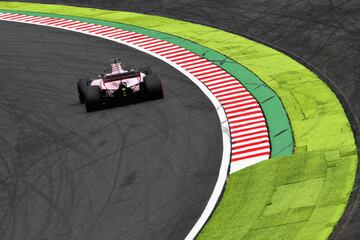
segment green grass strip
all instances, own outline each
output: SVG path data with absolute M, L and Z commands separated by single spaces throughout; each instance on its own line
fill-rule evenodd
M 323 82 L 309 70 L 289 57 L 275 50 L 242 37 L 216 29 L 191 23 L 160 17 L 131 13 L 63 6 L 0 2 L 0 8 L 4 9 L 62 14 L 124 23 L 175 35 L 214 50 L 238 62 L 255 74 L 280 96 L 291 122 L 296 146 L 294 155 L 260 163 L 230 176 L 223 198 L 209 222 L 200 234 L 199 239 L 326 239 L 339 219 L 343 212 L 353 185 L 358 160 L 353 134 L 345 114 L 337 98 Z

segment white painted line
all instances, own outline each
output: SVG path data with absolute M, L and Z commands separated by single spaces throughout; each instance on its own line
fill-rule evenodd
M 112 31 L 104 33 L 101 33 L 102 36 L 106 36 L 118 34 L 123 33 L 128 31 L 126 31 L 117 29 L 117 30 Z
M 107 35 L 107 34 L 102 35 L 105 36 L 106 36 L 110 38 L 118 38 L 116 37 L 121 36 L 127 33 L 129 33 L 129 32 L 124 30 L 124 31 L 115 32 L 115 33 Z
M 224 72 L 226 73 L 217 74 L 214 76 L 210 76 L 212 75 L 205 77 L 206 76 L 202 77 L 197 77 L 200 79 L 204 82 L 209 83 L 210 83 L 214 81 L 230 77 L 228 73 Z
M 0 17 L 0 19 L 4 19 L 8 17 L 8 16 L 12 16 L 15 14 L 9 13 L 4 13 L 6 14 L 2 14 Z
M 245 120 L 250 118 L 259 117 L 257 118 L 262 118 L 262 114 L 260 113 L 255 113 L 253 114 L 249 114 L 244 116 L 231 118 L 232 119 L 228 119 L 229 122 L 231 123 L 235 121 L 241 120 Z
M 109 27 L 109 28 L 102 30 L 94 32 L 96 34 L 101 35 L 103 33 L 109 32 L 113 32 L 117 29 L 113 27 Z
M 241 103 L 245 103 L 243 102 L 253 100 L 253 98 L 251 94 L 246 94 L 248 95 L 245 95 L 241 97 L 226 99 L 221 101 L 221 102 L 225 107 L 230 105 Z
M 123 36 L 118 37 L 120 36 L 116 37 L 119 38 L 123 41 L 129 43 L 126 41 L 134 38 L 135 38 L 139 36 L 143 36 L 140 34 L 136 33 L 132 33 L 130 34 L 126 34 Z
M 11 15 L 7 15 L 2 19 L 10 20 L 19 18 L 23 16 L 24 16 L 26 15 L 14 14 L 9 14 Z
M 241 132 L 247 130 L 251 130 L 251 128 L 260 127 L 258 128 L 262 127 L 266 127 L 266 122 L 264 122 L 264 121 L 260 119 L 261 120 L 257 121 L 248 124 L 244 124 L 236 126 L 231 127 L 232 131 L 233 134 Z
M 177 46 L 169 46 L 171 47 L 167 47 L 154 51 L 152 51 L 163 56 L 167 56 L 167 54 L 174 53 L 182 50 L 184 51 L 186 50 Z
M 188 52 L 188 51 L 184 49 L 179 49 L 179 48 L 168 52 L 158 53 L 159 54 L 162 56 L 169 58 L 170 57 L 175 56 L 179 56 L 179 54 L 189 53 Z
M 137 45 L 140 47 L 143 47 L 149 50 L 161 49 L 162 47 L 169 46 L 173 46 L 175 45 L 171 43 L 167 43 L 161 40 L 159 40 L 158 39 L 145 43 Z
M 264 142 L 264 143 L 253 144 L 250 146 L 241 147 L 234 149 L 232 149 L 232 154 L 234 154 L 235 156 L 235 154 L 243 151 L 250 150 L 258 148 L 265 147 L 267 148 L 266 150 L 267 152 L 268 146 L 269 148 L 269 144 L 268 142 Z
M 268 136 L 266 135 L 262 137 L 259 137 L 256 139 L 245 141 L 240 142 L 242 143 L 236 143 L 232 144 L 233 149 L 235 147 L 236 147 L 248 144 L 260 142 L 258 141 L 268 141 Z
M 133 44 L 139 41 L 144 41 L 144 39 L 149 39 L 147 40 L 152 39 L 154 39 L 147 36 L 140 36 L 138 37 L 134 37 L 131 39 L 127 40 L 128 43 L 132 43 Z
M 185 69 L 188 66 L 195 66 L 195 64 L 199 64 L 208 62 L 208 60 L 201 58 L 197 58 L 199 59 L 189 61 L 182 63 L 178 63 L 178 65 Z
M 190 70 L 189 72 L 194 75 L 196 76 L 200 76 L 205 75 L 210 73 L 214 74 L 218 72 L 219 70 L 220 69 L 216 66 L 215 65 L 211 66 L 204 68 L 201 70 Z M 222 70 L 221 72 L 223 72 Z
M 235 80 L 233 79 L 227 79 L 229 80 L 224 80 L 221 82 L 209 84 L 207 84 L 208 88 L 212 89 L 213 90 L 220 90 L 218 91 L 229 89 L 233 87 L 240 88 L 245 90 L 245 88 Z
M 144 37 L 146 38 L 139 39 L 135 41 L 131 41 L 132 45 L 133 44 L 139 45 L 137 44 L 142 43 L 148 42 L 154 40 L 154 38 L 148 37 Z
M 98 34 L 96 32 L 103 30 L 105 30 L 109 28 L 107 27 L 98 27 L 100 28 L 88 29 L 87 30 L 87 31 L 96 35 Z
M 89 25 L 88 27 L 80 29 L 84 32 L 81 33 L 85 32 L 88 32 L 89 34 L 90 30 L 97 29 L 101 28 L 99 26 L 94 24 L 95 25 Z M 78 31 L 77 31 L 76 27 L 75 29 L 71 29 L 71 31 L 73 31 L 80 32 Z M 60 26 L 59 28 L 61 28 Z
M 246 125 L 242 125 L 235 127 L 234 127 L 231 129 L 235 132 L 232 133 L 235 133 L 236 131 L 240 131 L 243 130 L 241 131 L 248 130 L 249 128 L 260 127 L 266 127 L 266 122 L 262 121 L 256 121 L 258 122 L 248 124 Z
M 195 64 L 191 66 L 185 67 L 184 68 L 191 73 L 193 72 L 191 71 L 195 71 L 203 69 L 214 66 L 211 62 L 206 62 L 208 63 L 204 62 L 206 63 Z
M 242 160 L 231 162 L 230 174 L 231 174 L 245 168 L 258 163 L 262 161 L 267 160 L 269 157 L 269 155 L 265 155 L 263 156 L 253 157 L 253 158 L 245 160 Z
M 219 69 L 217 70 L 213 70 L 208 72 L 202 73 L 195 73 L 194 75 L 199 78 L 204 79 L 208 77 L 212 77 L 221 76 L 223 73 L 225 77 L 230 75 L 224 71 L 225 70 Z
M 255 133 L 262 130 L 267 130 L 266 124 L 265 126 L 259 127 L 257 129 L 247 130 L 246 129 L 244 130 L 240 133 L 234 133 L 232 134 L 233 138 L 235 138 L 239 136 L 243 136 L 243 135 Z
M 260 137 L 268 136 L 268 133 L 264 131 L 260 131 L 256 132 L 250 135 L 246 135 L 236 136 L 232 137 L 232 142 L 240 142 L 251 139 L 255 138 Z
M 238 93 L 234 93 L 224 96 L 219 96 L 222 94 L 213 94 L 220 100 L 225 100 L 237 98 L 239 97 L 240 99 L 240 97 L 249 96 L 250 94 L 246 92 L 240 92 Z
M 240 101 L 236 103 L 231 104 L 227 104 L 225 105 L 224 103 L 224 107 L 226 111 L 232 111 L 237 109 L 238 108 L 249 106 L 252 106 L 252 104 L 256 104 L 256 106 L 259 106 L 258 102 L 256 100 L 252 99 L 250 100 L 248 100 Z
M 232 161 L 236 161 L 236 159 L 242 158 L 250 156 L 257 154 L 265 154 L 269 153 L 269 152 L 268 148 L 264 148 L 263 150 L 251 151 L 244 153 L 236 153 L 232 154 Z
M 185 59 L 187 59 L 191 57 L 199 57 L 195 54 L 190 52 L 188 53 L 179 53 L 173 56 L 166 57 L 166 58 L 171 60 L 172 61 L 176 62 L 176 60 L 183 59 L 187 58 Z
M 214 94 L 225 95 L 223 94 L 238 93 L 243 93 L 248 91 L 240 85 L 233 85 L 231 86 L 220 88 L 217 89 L 212 91 Z
M 58 26 L 63 28 L 77 24 L 79 24 L 79 22 L 78 21 L 66 20 L 61 20 L 63 21 L 55 22 L 49 22 L 50 24 L 54 26 Z
M 18 18 L 17 17 L 17 21 L 24 21 L 29 19 L 33 19 L 36 17 L 32 16 L 26 16 Z

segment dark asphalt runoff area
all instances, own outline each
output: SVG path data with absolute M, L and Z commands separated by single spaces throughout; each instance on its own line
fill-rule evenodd
M 33 2 L 52 3 L 138 12 L 164 16 L 208 25 L 245 36 L 277 49 L 291 56 L 311 69 L 317 74 L 332 88 L 344 106 L 353 129 L 359 150 L 360 136 L 359 132 L 360 120 L 360 66 L 359 62 L 360 56 L 360 0 L 320 0 L 316 1 L 308 0 L 275 0 L 271 1 L 255 0 L 225 0 L 221 1 L 211 0 L 169 0 L 165 1 L 159 0 L 108 0 L 104 1 L 88 0 L 30 0 Z M 358 167 L 358 173 L 352 195 L 345 214 L 333 233 L 330 239 L 360 239 L 360 172 Z
M 200 216 L 211 194 L 218 176 L 222 154 L 222 138 L 219 119 L 211 103 L 195 84 L 169 65 L 143 53 L 110 41 L 77 33 L 52 28 L 0 21 L 0 236 L 0 240 L 56 240 L 183 239 Z M 164 99 L 107 109 L 91 113 L 85 113 L 85 107 L 78 102 L 76 84 L 78 77 L 94 77 L 109 65 L 110 61 L 117 56 L 136 67 L 151 66 L 163 81 Z

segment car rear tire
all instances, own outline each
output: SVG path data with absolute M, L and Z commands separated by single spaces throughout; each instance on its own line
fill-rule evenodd
M 100 108 L 102 103 L 100 88 L 99 86 L 89 86 L 84 89 L 84 100 L 87 112 L 91 112 Z
M 163 93 L 162 84 L 160 78 L 155 74 L 151 74 L 144 77 L 144 82 L 145 90 L 147 94 L 150 99 L 158 99 L 163 98 Z
M 146 75 L 151 75 L 153 73 L 151 68 L 149 67 L 145 67 L 138 70 Z
M 80 103 L 83 104 L 84 102 L 84 90 L 86 86 L 87 88 L 89 81 L 90 83 L 90 79 L 86 78 L 80 78 L 77 83 L 77 89 Z

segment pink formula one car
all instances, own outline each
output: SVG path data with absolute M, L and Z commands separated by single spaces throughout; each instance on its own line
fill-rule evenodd
M 107 104 L 125 104 L 130 102 L 153 99 L 163 98 L 163 90 L 161 81 L 157 75 L 153 73 L 150 68 L 145 68 L 137 70 L 132 69 L 128 69 L 117 59 L 111 65 L 111 73 L 106 73 L 100 74 L 98 79 L 91 80 L 86 78 L 80 78 L 77 84 L 77 87 L 80 103 L 85 103 L 86 111 L 89 112 L 96 110 Z

